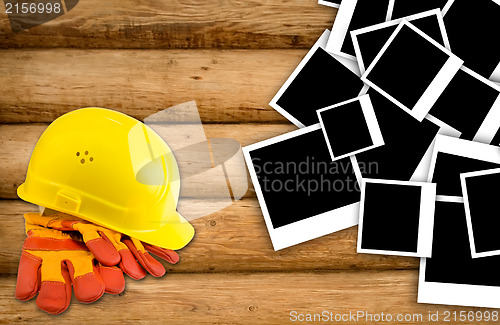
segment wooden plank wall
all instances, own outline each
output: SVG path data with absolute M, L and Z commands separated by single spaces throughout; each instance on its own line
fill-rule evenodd
M 474 311 L 479 309 L 416 304 L 418 259 L 356 254 L 356 227 L 277 252 L 273 251 L 252 186 L 244 198 L 223 210 L 193 222 L 197 232 L 194 241 L 180 252 L 181 262 L 174 266 L 167 265 L 169 274 L 162 279 L 127 280 L 126 292 L 118 296 L 105 295 L 99 302 L 87 306 L 74 300 L 68 311 L 55 318 L 38 310 L 33 302 L 18 302 L 13 296 L 21 245 L 25 236 L 22 214 L 38 208 L 18 199 L 15 189 L 23 182 L 31 152 L 39 136 L 53 119 L 73 109 L 91 106 L 105 107 L 121 111 L 139 119 L 173 105 L 196 99 L 208 137 L 231 137 L 246 145 L 296 129 L 268 106 L 268 102 L 321 33 L 332 25 L 337 10 L 318 5 L 316 0 L 240 0 L 226 1 L 82 0 L 74 9 L 59 18 L 29 30 L 13 34 L 4 11 L 0 15 L 0 223 L 0 322 L 56 321 L 63 323 L 92 322 L 121 323 L 151 322 L 241 324 L 275 324 L 288 322 L 290 311 L 317 313 L 327 310 L 336 313 L 362 310 L 372 313 L 402 313 L 427 315 L 429 311 L 459 310 Z M 417 323 L 409 320 L 400 324 Z

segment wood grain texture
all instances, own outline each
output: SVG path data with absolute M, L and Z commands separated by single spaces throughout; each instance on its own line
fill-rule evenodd
M 24 182 L 31 154 L 40 136 L 46 128 L 48 124 L 22 124 L 20 125 L 0 125 L 0 175 L 2 175 L 0 182 L 0 198 L 17 199 L 17 187 Z M 230 138 L 234 139 L 244 146 L 276 136 L 297 129 L 296 127 L 290 124 L 209 124 L 204 126 L 205 133 L 208 138 Z M 247 196 L 256 196 L 250 181 Z
M 245 272 L 276 271 L 347 270 L 382 269 L 414 269 L 418 267 L 418 259 L 403 257 L 363 254 L 356 254 L 357 226 L 276 252 L 272 246 L 257 199 L 243 199 L 226 208 L 211 215 L 192 221 L 196 234 L 192 242 L 180 251 L 181 261 L 176 265 L 172 266 L 165 263 L 169 271 L 177 273 L 208 272 Z M 39 210 L 36 206 L 17 200 L 0 200 L 0 248 L 0 274 L 16 274 L 22 246 L 25 237 L 23 213 Z
M 4 10 L 0 13 L 0 48 L 51 47 L 96 48 L 145 48 L 154 49 L 163 48 L 309 48 L 325 28 L 330 28 L 336 15 L 336 9 L 318 5 L 316 0 L 271 1 L 259 0 L 188 0 L 165 1 L 143 0 L 113 0 L 109 1 L 85 0 L 78 3 L 72 10 L 60 17 L 44 24 L 18 33 L 13 33 Z
M 60 115 L 78 108 L 95 106 L 118 110 L 141 120 L 152 114 L 177 104 L 196 100 L 203 123 L 239 123 L 244 122 L 287 123 L 286 119 L 268 105 L 273 97 L 304 56 L 308 50 L 61 50 L 0 50 L 0 90 L 5 95 L 0 97 L 0 123 L 51 122 Z
M 0 323 L 15 322 L 29 323 L 57 321 L 58 324 L 70 324 L 87 323 L 91 320 L 105 320 L 106 324 L 140 323 L 207 324 L 281 324 L 295 323 L 290 320 L 290 312 L 318 314 L 324 311 L 340 315 L 363 311 L 367 314 L 390 314 L 395 319 L 391 322 L 371 322 L 362 317 L 358 322 L 349 321 L 338 324 L 430 324 L 428 317 L 429 312 L 440 312 L 442 321 L 444 311 L 461 311 L 494 310 L 466 307 L 440 306 L 416 303 L 417 289 L 417 271 L 386 271 L 382 272 L 304 273 L 206 274 L 171 274 L 159 279 L 147 278 L 140 281 L 127 280 L 125 292 L 120 296 L 112 296 L 107 294 L 98 301 L 89 305 L 78 303 L 74 297 L 68 310 L 56 318 L 37 309 L 34 301 L 23 302 L 15 300 L 14 295 L 16 276 L 0 277 Z M 398 314 L 410 316 L 410 321 L 395 321 Z M 477 324 L 477 322 L 466 321 L 459 324 Z M 337 323 L 333 321 L 327 324 Z

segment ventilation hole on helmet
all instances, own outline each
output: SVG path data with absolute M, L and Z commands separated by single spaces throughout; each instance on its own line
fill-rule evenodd
M 81 161 L 81 164 L 84 164 L 85 163 L 85 159 L 81 159 L 80 163 Z
M 90 159 L 90 162 L 93 162 L 94 158 L 92 157 L 90 157 L 89 161 Z
M 85 155 L 88 155 L 90 153 L 87 151 L 85 151 Z
M 80 152 L 76 152 L 76 156 L 80 156 Z

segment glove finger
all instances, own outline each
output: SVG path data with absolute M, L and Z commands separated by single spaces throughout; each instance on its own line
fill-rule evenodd
M 85 303 L 91 303 L 99 299 L 104 294 L 105 286 L 97 268 L 93 263 L 93 258 L 88 251 L 89 255 L 71 261 L 66 259 L 64 262 L 68 268 L 75 295 L 78 301 Z
M 20 300 L 24 301 L 33 298 L 38 292 L 40 288 L 40 268 L 42 261 L 42 259 L 31 254 L 27 252 L 23 251 L 20 259 L 16 286 L 15 297 Z
M 79 222 L 74 224 L 73 228 L 82 234 L 84 242 L 89 249 L 94 255 L 98 261 L 104 265 L 111 266 L 119 264 L 120 257 L 117 250 L 106 236 L 100 231 L 98 231 L 99 228 L 95 225 L 83 222 Z
M 123 271 L 125 273 L 132 278 L 136 280 L 142 279 L 146 276 L 146 272 L 140 265 L 136 260 L 136 259 L 132 253 L 129 249 L 120 249 L 119 253 L 121 257 L 120 267 Z
M 162 264 L 155 259 L 147 252 L 139 241 L 134 241 L 125 237 L 122 241 L 130 250 L 135 257 L 144 268 L 152 275 L 156 277 L 160 277 L 164 275 L 166 271 Z M 137 246 L 139 246 L 140 250 Z
M 159 257 L 168 262 L 171 264 L 176 264 L 179 260 L 179 255 L 174 251 L 169 249 L 165 249 L 160 247 L 148 244 L 143 242 L 144 243 L 142 243 L 147 251 L 154 254 Z
M 71 281 L 68 269 L 64 263 L 61 263 L 61 274 L 64 279 L 64 282 L 56 281 L 43 281 L 41 284 L 40 291 L 36 301 L 37 306 L 42 310 L 48 313 L 56 315 L 61 313 L 65 311 L 68 307 L 70 303 L 71 299 Z
M 124 291 L 125 285 L 125 280 L 122 271 L 117 267 L 99 266 L 99 272 L 104 283 L 105 287 L 105 292 L 112 294 L 118 294 Z
M 119 264 L 121 258 L 120 255 L 105 234 L 98 232 L 101 237 L 89 240 L 86 245 L 100 263 L 106 266 L 113 266 Z

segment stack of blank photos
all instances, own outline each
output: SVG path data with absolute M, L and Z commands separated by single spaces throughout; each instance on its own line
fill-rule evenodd
M 320 4 L 339 8 L 332 29 L 324 32 L 270 102 L 272 107 L 300 129 L 244 148 L 244 153 L 273 246 L 279 250 L 359 224 L 357 253 L 421 257 L 417 302 L 500 308 L 500 277 L 497 272 L 500 262 L 500 220 L 495 207 L 500 185 L 500 53 L 496 44 L 500 37 L 500 0 L 428 0 L 414 1 L 392 0 L 352 0 L 332 1 L 318 0 Z

